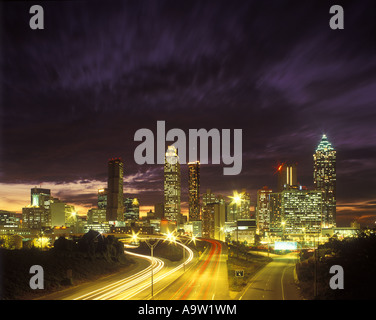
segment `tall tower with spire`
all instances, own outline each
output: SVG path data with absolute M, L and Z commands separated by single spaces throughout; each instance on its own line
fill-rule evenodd
M 327 228 L 336 227 L 336 151 L 328 140 L 326 135 L 324 134 L 313 156 L 314 162 L 314 169 L 313 176 L 315 189 L 323 191 L 322 220 L 322 227 Z

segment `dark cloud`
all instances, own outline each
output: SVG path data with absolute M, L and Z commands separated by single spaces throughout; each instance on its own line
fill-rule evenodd
M 187 133 L 189 128 L 243 128 L 243 170 L 240 176 L 228 177 L 222 175 L 222 166 L 202 166 L 202 189 L 211 188 L 214 192 L 229 193 L 234 189 L 246 188 L 253 193 L 263 185 L 276 186 L 273 166 L 286 160 L 298 162 L 299 183 L 312 187 L 312 154 L 324 132 L 338 151 L 338 200 L 350 199 L 354 202 L 374 198 L 373 185 L 376 132 L 374 125 L 376 119 L 375 44 L 375 4 L 371 1 L 341 1 L 345 11 L 345 29 L 334 31 L 329 28 L 329 3 L 313 1 L 264 2 L 260 1 L 110 1 L 66 1 L 45 3 L 45 30 L 33 31 L 28 27 L 30 3 L 9 1 L 2 3 L 3 19 L 1 27 L 1 102 L 2 151 L 1 168 L 3 181 L 28 183 L 51 182 L 63 184 L 71 182 L 106 181 L 107 159 L 119 155 L 125 160 L 125 175 L 138 177 L 127 181 L 129 190 L 143 190 L 141 197 L 148 206 L 161 201 L 163 172 L 159 165 L 137 167 L 132 156 L 137 144 L 133 140 L 134 132 L 142 127 L 156 130 L 156 120 L 165 120 L 167 129 L 181 128 Z M 186 190 L 186 169 L 183 167 L 183 186 Z

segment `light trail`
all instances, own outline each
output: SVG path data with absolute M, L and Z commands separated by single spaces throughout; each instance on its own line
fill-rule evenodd
M 188 252 L 188 258 L 181 264 L 167 272 L 164 273 L 156 277 L 153 282 L 154 285 L 160 281 L 171 275 L 179 270 L 184 267 L 184 264 L 187 264 L 193 260 L 194 254 L 192 250 L 187 246 L 179 242 L 175 243 L 181 246 L 182 246 L 183 250 L 189 251 Z M 134 297 L 151 286 L 151 282 L 147 282 L 136 288 L 134 288 L 128 292 L 122 294 L 118 297 L 116 297 L 116 300 L 128 300 Z M 162 290 L 160 290 L 155 294 L 157 294 Z
M 75 298 L 74 300 L 107 300 L 111 299 L 118 300 L 127 300 L 132 298 L 143 291 L 151 287 L 150 276 L 152 269 L 155 277 L 157 275 L 152 284 L 155 284 L 176 272 L 192 261 L 194 254 L 192 250 L 187 246 L 179 242 L 174 242 L 188 252 L 188 258 L 176 267 L 160 275 L 157 274 L 165 267 L 164 262 L 160 259 L 154 257 L 153 260 L 150 256 L 138 254 L 126 251 L 125 253 L 150 261 L 151 265 L 139 272 L 122 280 L 117 281 L 106 286 Z
M 190 295 L 192 290 L 197 284 L 201 282 L 204 274 L 216 274 L 218 270 L 218 266 L 221 253 L 222 247 L 220 243 L 216 241 L 206 239 L 205 241 L 209 242 L 212 245 L 206 259 L 201 262 L 192 278 L 187 280 L 179 289 L 170 299 L 171 300 L 177 299 L 178 300 L 186 300 Z M 200 291 L 195 299 L 199 300 L 198 297 L 202 295 L 202 291 L 205 290 L 203 299 L 208 295 L 209 287 L 212 287 L 212 281 L 207 286 L 200 289 Z
M 164 262 L 158 258 L 154 258 L 153 262 L 150 256 L 143 255 L 125 251 L 125 253 L 141 258 L 151 261 L 151 265 L 139 272 L 133 275 L 121 280 L 115 282 L 102 288 L 98 289 L 86 294 L 76 298 L 73 300 L 102 300 L 109 299 L 114 296 L 119 294 L 135 286 L 146 279 L 149 279 L 151 270 L 153 267 L 154 273 L 158 273 L 164 266 Z

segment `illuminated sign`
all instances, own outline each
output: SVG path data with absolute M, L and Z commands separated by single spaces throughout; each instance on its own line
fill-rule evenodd
M 277 250 L 297 250 L 297 242 L 289 241 L 291 242 L 278 242 L 276 241 L 274 245 L 274 249 Z

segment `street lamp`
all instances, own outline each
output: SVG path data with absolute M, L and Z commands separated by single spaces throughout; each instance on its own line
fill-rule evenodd
M 178 241 L 184 245 L 186 245 L 192 242 L 195 244 L 196 244 L 196 238 L 193 234 L 191 237 L 192 238 L 188 238 L 184 241 L 181 239 L 176 237 L 172 234 L 167 233 L 167 239 L 165 240 L 170 240 L 170 242 L 174 242 L 173 243 Z M 185 273 L 186 259 L 186 250 L 183 246 L 183 265 L 184 271 Z
M 149 240 L 151 239 L 145 239 L 146 244 L 147 244 L 151 251 L 151 297 L 153 297 L 153 267 L 154 269 L 153 262 L 154 256 L 153 252 L 155 247 L 156 247 L 160 240 L 161 239 L 156 239 L 156 241 L 152 243 Z

